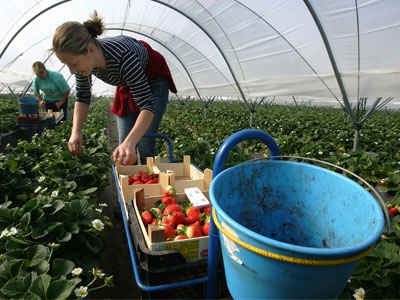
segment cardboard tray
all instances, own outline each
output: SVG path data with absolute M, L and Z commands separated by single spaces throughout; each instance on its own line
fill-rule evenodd
M 135 196 L 132 200 L 133 207 L 137 221 L 145 242 L 149 250 L 154 251 L 176 250 L 180 252 L 187 262 L 192 262 L 208 258 L 208 249 L 209 237 L 205 236 L 201 237 L 175 241 L 164 241 L 164 233 L 163 229 L 158 229 L 153 232 L 149 226 L 150 231 L 146 228 L 141 220 L 140 214 L 144 208 L 149 209 L 155 206 L 155 203 L 162 198 L 157 196 L 151 197 L 145 197 L 143 188 L 135 191 Z M 178 203 L 187 202 L 189 201 L 185 194 L 177 194 L 176 198 Z M 204 194 L 208 199 L 208 192 Z
M 201 191 L 208 191 L 212 180 L 212 170 L 210 169 L 201 170 L 196 166 L 191 163 L 190 156 L 186 155 L 183 159 L 183 163 L 161 163 L 160 157 L 155 157 L 154 162 L 154 170 L 157 170 L 157 172 L 164 173 L 168 174 L 170 179 L 170 185 L 174 186 L 178 193 L 184 193 L 184 189 L 188 187 L 198 187 Z

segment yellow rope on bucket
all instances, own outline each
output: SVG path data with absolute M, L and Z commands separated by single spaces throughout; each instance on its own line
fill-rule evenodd
M 251 245 L 244 242 L 238 238 L 234 236 L 223 227 L 219 221 L 216 214 L 215 208 L 213 206 L 212 211 L 212 217 L 216 226 L 219 230 L 224 235 L 235 243 L 248 250 L 255 253 L 268 258 L 285 262 L 295 264 L 314 266 L 332 266 L 351 263 L 359 260 L 366 255 L 374 248 L 375 244 L 363 251 L 355 255 L 346 258 L 342 258 L 325 260 L 321 260 L 301 258 L 296 258 L 292 257 L 271 252 Z

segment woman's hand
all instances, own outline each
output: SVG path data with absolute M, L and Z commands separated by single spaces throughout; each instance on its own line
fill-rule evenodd
M 40 99 L 39 102 L 40 107 L 45 107 L 46 105 L 45 101 L 42 99 Z
M 71 134 L 68 144 L 68 147 L 69 151 L 77 155 L 80 155 L 82 150 L 83 140 L 81 133 L 74 133 L 76 134 Z
M 114 151 L 113 154 L 113 158 L 114 162 L 120 161 L 119 162 L 123 165 L 134 165 L 137 160 L 136 146 L 132 143 L 125 141 L 119 145 Z

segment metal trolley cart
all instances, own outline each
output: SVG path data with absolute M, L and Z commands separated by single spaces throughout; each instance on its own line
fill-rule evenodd
M 169 298 L 180 299 L 184 299 L 205 298 L 207 291 L 207 270 L 208 260 L 204 259 L 192 262 L 188 262 L 178 250 L 156 251 L 151 251 L 146 244 L 133 208 L 132 202 L 125 204 L 121 191 L 118 184 L 118 176 L 115 165 L 113 165 L 113 171 L 119 203 L 122 212 L 127 208 L 128 213 L 122 213 L 123 222 L 128 245 L 133 272 L 136 283 L 142 292 L 142 298 L 161 299 Z M 217 255 L 213 255 L 213 260 L 215 264 L 215 274 L 213 294 L 212 298 L 223 298 L 229 295 L 226 285 L 225 276 L 222 265 L 222 259 Z M 174 163 L 180 160 L 173 160 L 173 152 L 171 140 L 167 136 L 160 134 L 147 134 L 146 137 L 151 137 L 164 139 L 168 145 L 168 153 L 170 163 Z

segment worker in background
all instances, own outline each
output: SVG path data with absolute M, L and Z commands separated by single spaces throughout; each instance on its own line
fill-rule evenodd
M 33 63 L 32 68 L 33 71 L 36 76 L 33 79 L 32 85 L 33 91 L 36 96 L 39 100 L 39 105 L 47 110 L 58 111 L 63 111 L 64 113 L 62 120 L 66 120 L 67 116 L 68 104 L 68 97 L 70 92 L 70 88 L 67 82 L 61 73 L 57 72 L 58 71 L 47 70 L 45 66 L 42 62 L 38 61 Z

